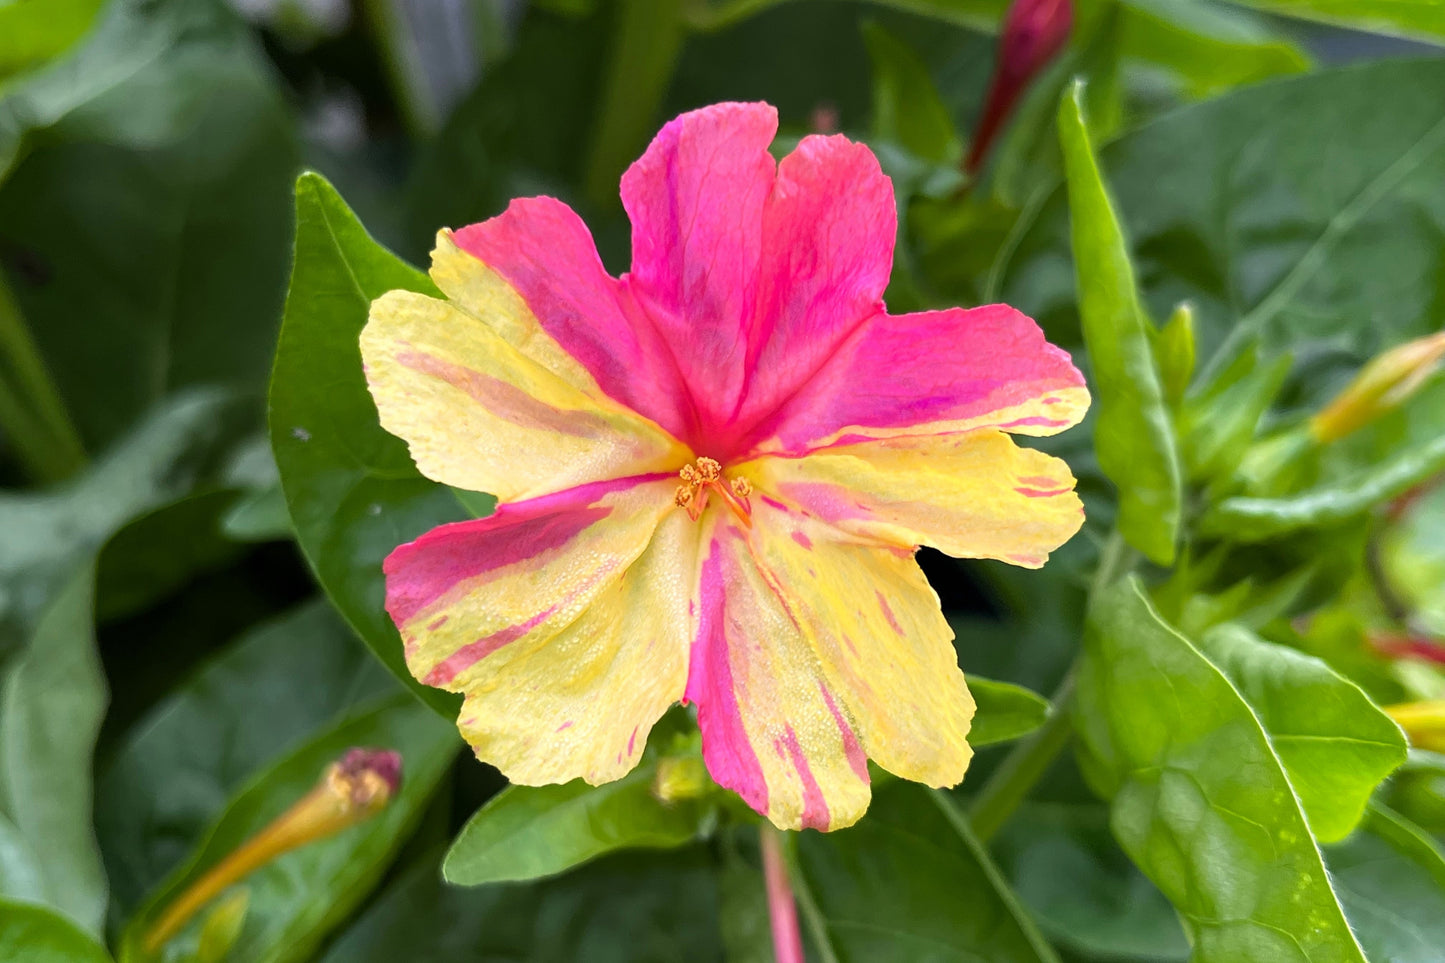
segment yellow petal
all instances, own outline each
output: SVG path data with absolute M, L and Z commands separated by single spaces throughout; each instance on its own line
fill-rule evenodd
M 1065 462 L 1038 451 L 1018 446 L 1002 430 L 982 429 L 959 434 L 904 437 L 828 447 L 798 458 L 764 457 L 736 470 L 760 491 L 776 493 L 781 499 L 852 534 L 904 547 L 929 545 L 956 557 L 992 558 L 1027 567 L 1041 567 L 1050 552 L 1073 536 L 1083 523 L 1083 508 L 1074 490 L 1075 480 Z

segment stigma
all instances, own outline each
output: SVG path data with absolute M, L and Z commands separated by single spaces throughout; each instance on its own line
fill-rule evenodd
M 724 478 L 720 463 L 710 457 L 699 457 L 695 463 L 684 466 L 678 473 L 682 483 L 676 488 L 675 503 L 686 510 L 690 518 L 695 521 L 700 518 L 705 508 L 710 493 L 716 493 L 746 527 L 752 526 L 750 498 L 753 486 L 743 477 Z

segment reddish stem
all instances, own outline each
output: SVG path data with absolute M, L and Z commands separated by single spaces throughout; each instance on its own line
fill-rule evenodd
M 767 894 L 772 938 L 776 963 L 805 963 L 794 897 L 781 849 L 781 833 L 764 824 L 760 829 L 760 841 Z

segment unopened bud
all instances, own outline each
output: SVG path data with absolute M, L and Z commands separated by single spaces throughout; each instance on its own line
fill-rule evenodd
M 1369 362 L 1349 385 L 1324 409 L 1310 420 L 1310 431 L 1319 442 L 1326 443 L 1340 439 L 1363 427 L 1409 399 L 1433 372 L 1445 354 L 1445 330 L 1389 349 Z
M 1384 710 L 1405 732 L 1412 747 L 1438 752 L 1445 752 L 1445 700 L 1427 700 L 1388 706 Z
M 382 749 L 354 748 L 328 766 L 316 786 L 292 806 L 213 867 L 172 902 L 144 938 L 146 952 L 153 955 L 199 911 L 229 887 L 275 859 L 303 845 L 329 837 L 382 811 L 401 788 L 402 760 L 397 752 Z
M 1056 57 L 1066 44 L 1072 27 L 1073 17 L 1072 0 L 1015 0 L 1005 17 L 997 49 L 997 59 L 983 111 L 964 166 L 965 172 L 972 173 L 978 169 L 991 144 L 1007 119 L 1019 97 L 1039 71 Z
M 658 762 L 652 790 L 654 797 L 665 803 L 672 803 L 699 798 L 708 792 L 710 780 L 703 761 L 699 756 L 683 756 L 665 757 Z
M 1177 406 L 1183 399 L 1193 375 L 1196 358 L 1196 345 L 1193 306 L 1187 302 L 1181 302 L 1166 323 L 1157 333 L 1154 340 L 1154 353 L 1162 387 L 1167 401 Z

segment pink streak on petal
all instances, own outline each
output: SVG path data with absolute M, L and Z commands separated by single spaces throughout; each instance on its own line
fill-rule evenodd
M 637 727 L 634 727 L 629 737 L 627 748 L 627 756 L 630 757 L 634 752 L 637 733 Z
M 630 300 L 617 280 L 607 275 L 586 225 L 567 205 L 548 196 L 514 200 L 501 216 L 453 232 L 454 243 L 490 267 L 519 293 L 545 331 L 588 370 L 606 395 L 653 420 L 676 435 L 686 426 L 686 388 L 667 348 L 648 319 L 634 316 Z
M 557 727 L 556 732 L 561 732 L 569 728 L 574 725 L 574 721 L 568 720 L 563 723 Z
M 426 632 L 433 632 L 440 628 L 448 622 L 451 617 L 448 615 L 443 615 L 426 625 Z
M 828 828 L 830 821 L 830 814 L 821 789 L 809 766 L 792 726 L 788 724 L 780 741 L 799 776 L 803 791 L 803 810 L 801 822 L 803 827 L 824 830 Z
M 412 542 L 397 547 L 383 562 L 387 590 L 386 609 L 399 628 L 406 626 L 459 583 L 504 567 L 527 562 L 546 552 L 563 548 L 579 534 L 611 513 L 609 506 L 593 504 L 607 494 L 664 476 L 650 475 L 598 482 L 520 502 L 503 505 L 490 517 L 438 526 Z
M 683 701 L 696 704 L 703 743 L 704 760 L 711 775 L 718 784 L 735 791 L 756 811 L 764 813 L 768 810 L 768 788 L 754 748 L 747 736 L 742 720 L 730 662 L 731 648 L 726 634 L 724 548 L 716 539 L 702 567 L 700 589 L 702 612 L 698 633 L 691 647 L 689 673 Z
M 905 635 L 904 631 L 898 622 L 888 603 L 886 598 L 881 591 L 875 590 L 877 601 L 889 625 L 900 637 Z
M 458 649 L 431 670 L 423 681 L 427 685 L 440 687 L 451 683 L 457 675 L 504 646 L 523 637 L 534 628 L 556 612 L 558 606 L 553 606 L 517 625 L 508 626 Z
M 395 359 L 401 365 L 442 380 L 465 393 L 494 416 L 517 425 L 576 437 L 595 438 L 606 435 L 612 430 L 605 420 L 590 411 L 562 411 L 545 404 L 513 385 L 492 376 L 437 358 L 419 350 L 400 352 Z
M 1030 476 L 1017 478 L 1019 482 L 1024 485 L 1036 487 L 1047 487 L 1056 484 L 1058 479 L 1050 476 Z
M 1072 488 L 1068 487 L 1044 490 L 1024 487 L 1016 487 L 1015 491 L 1020 494 L 1031 498 L 1052 497 L 1072 491 Z
M 743 386 L 747 348 L 746 335 L 757 293 L 763 230 L 763 210 L 775 183 L 776 165 L 767 149 L 777 130 L 777 111 L 768 104 L 724 103 L 685 113 L 663 127 L 641 158 L 628 169 L 621 181 L 621 197 L 632 224 L 632 270 L 623 280 L 673 353 L 684 384 L 691 386 L 697 431 L 710 436 L 729 420 Z
M 880 314 L 861 325 L 792 399 L 749 429 L 749 444 L 756 444 L 775 436 L 788 451 L 803 452 L 820 440 L 853 427 L 897 430 L 939 422 L 986 418 L 990 413 L 1020 405 L 1062 389 L 1083 386 L 1083 379 L 1066 352 L 1048 343 L 1035 322 L 1004 304 L 970 309 L 952 309 L 895 316 Z M 1032 417 L 1014 420 L 1004 428 L 1031 425 L 1061 427 L 1069 422 Z
M 852 769 L 864 784 L 870 784 L 870 778 L 867 767 L 867 759 L 852 728 L 840 712 L 830 691 L 825 684 L 820 681 L 819 685 L 827 707 L 833 716 L 840 730 L 846 757 Z
M 791 536 L 795 542 L 805 549 L 811 550 L 813 546 L 811 539 L 803 532 L 794 530 L 791 534 Z

